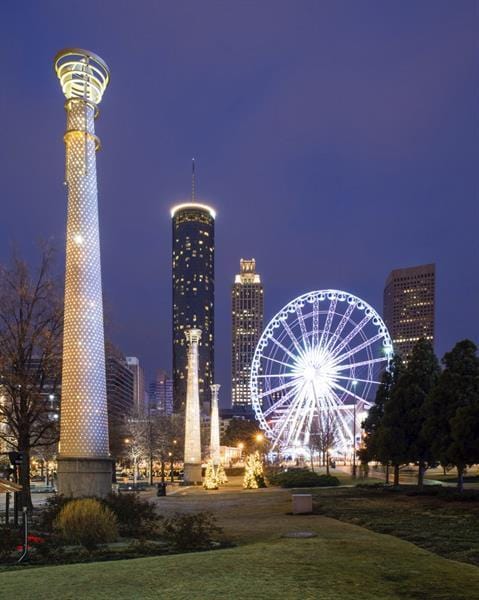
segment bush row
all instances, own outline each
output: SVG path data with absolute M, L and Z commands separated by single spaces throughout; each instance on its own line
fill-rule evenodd
M 277 473 L 268 475 L 268 480 L 271 485 L 277 485 L 284 488 L 317 487 L 325 487 L 336 486 L 340 484 L 339 479 L 334 476 L 323 474 L 318 474 L 307 469 L 299 468 L 295 468 Z

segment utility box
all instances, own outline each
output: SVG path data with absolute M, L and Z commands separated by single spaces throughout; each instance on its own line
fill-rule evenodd
M 292 494 L 292 514 L 312 514 L 312 494 Z

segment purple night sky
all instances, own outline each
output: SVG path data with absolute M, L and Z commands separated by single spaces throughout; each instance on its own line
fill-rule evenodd
M 112 68 L 112 81 L 101 106 L 96 130 L 104 145 L 98 161 L 104 292 L 112 337 L 125 354 L 139 356 L 150 378 L 158 366 L 171 370 L 171 237 L 169 207 L 189 196 L 191 157 L 197 159 L 197 196 L 216 207 L 216 380 L 223 385 L 222 404 L 230 402 L 230 289 L 241 258 L 255 257 L 265 286 L 265 316 L 268 321 L 285 303 L 308 290 L 334 287 L 358 294 L 381 312 L 384 280 L 392 268 L 437 262 L 437 353 L 441 355 L 464 336 L 479 342 L 478 200 L 479 8 L 478 1 L 298 1 L 259 0 L 255 2 L 73 1 L 32 1 L 3 3 L 0 12 L 1 199 L 0 260 L 6 260 L 13 241 L 33 261 L 37 239 L 50 238 L 60 247 L 59 268 L 63 268 L 66 196 L 63 184 L 65 119 L 62 95 L 51 64 L 54 54 L 63 47 L 83 47 L 98 53 Z

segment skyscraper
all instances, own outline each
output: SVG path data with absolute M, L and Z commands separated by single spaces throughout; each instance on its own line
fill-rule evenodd
M 137 357 L 126 357 L 126 363 L 133 374 L 134 396 L 134 404 L 133 411 L 136 417 L 142 417 L 146 409 L 144 401 L 145 399 L 145 389 L 144 372 Z
M 58 474 L 59 492 L 68 496 L 104 496 L 111 492 L 112 466 L 109 449 L 102 292 L 96 169 L 96 151 L 101 145 L 95 133 L 94 120 L 98 113 L 98 106 L 109 81 L 109 69 L 102 59 L 88 51 L 77 49 L 65 49 L 55 56 L 55 69 L 66 99 L 67 126 L 64 138 L 66 150 L 65 182 L 68 194 L 68 209 L 66 239 L 66 259 L 60 440 L 58 462 Z
M 149 402 L 150 410 L 157 411 L 159 414 L 167 416 L 171 415 L 173 411 L 173 382 L 166 372 L 160 369 L 157 372 L 155 380 L 149 384 Z
M 245 405 L 251 405 L 249 386 L 250 369 L 255 349 L 263 329 L 264 295 L 260 277 L 255 268 L 255 259 L 240 259 L 240 273 L 236 275 L 232 290 L 232 406 Z
M 424 338 L 434 343 L 435 313 L 435 264 L 428 264 L 414 267 L 393 270 L 387 279 L 384 291 L 384 318 L 393 342 L 394 351 L 406 359 L 411 352 L 414 345 L 420 338 Z
M 109 431 L 109 441 L 110 451 L 113 457 L 118 457 L 124 448 L 125 425 L 128 419 L 136 415 L 135 404 L 135 389 L 134 374 L 131 370 L 122 352 L 111 343 L 107 343 L 105 348 L 106 370 L 106 384 Z
M 188 328 L 201 328 L 202 334 L 199 349 L 199 386 L 200 404 L 203 408 L 210 397 L 210 386 L 214 380 L 214 232 L 215 212 L 211 207 L 194 202 L 177 205 L 171 211 L 173 248 L 172 252 L 173 314 L 173 392 L 175 412 L 184 410 L 186 398 L 187 368 L 187 347 L 185 333 Z

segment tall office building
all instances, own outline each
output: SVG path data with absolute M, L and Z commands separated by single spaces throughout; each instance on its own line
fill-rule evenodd
M 150 410 L 155 411 L 162 415 L 168 416 L 172 414 L 173 410 L 173 381 L 166 372 L 160 369 L 157 372 L 155 380 L 150 384 L 149 391 L 149 402 Z
M 415 267 L 393 270 L 387 279 L 384 291 L 384 319 L 393 341 L 394 351 L 406 359 L 419 339 L 424 338 L 434 343 L 435 315 L 435 264 L 428 264 Z
M 210 412 L 206 405 L 210 398 L 210 387 L 214 380 L 214 234 L 215 211 L 210 207 L 193 201 L 173 207 L 171 211 L 173 247 L 172 251 L 173 315 L 173 395 L 175 413 L 184 410 L 186 400 L 188 351 L 185 334 L 187 329 L 196 328 L 203 332 L 199 344 L 199 368 L 198 372 L 200 405 L 204 411 Z
M 68 209 L 66 235 L 66 255 L 60 440 L 58 460 L 58 476 L 59 492 L 68 496 L 105 496 L 111 492 L 112 466 L 109 448 L 102 291 L 96 167 L 96 152 L 100 146 L 94 123 L 103 94 L 109 82 L 109 68 L 101 58 L 90 52 L 80 49 L 65 49 L 55 57 L 55 69 L 66 101 L 65 105 L 67 121 L 64 139 L 66 151 L 65 183 L 68 195 Z
M 134 375 L 121 351 L 110 343 L 107 343 L 105 351 L 106 357 L 106 378 L 107 402 L 110 427 L 114 426 L 114 421 L 118 422 L 134 416 L 135 410 L 135 394 Z
M 133 372 L 134 399 L 133 412 L 136 417 L 140 417 L 143 416 L 146 407 L 144 402 L 145 398 L 145 389 L 144 372 L 137 357 L 126 357 L 126 362 L 129 368 Z
M 232 290 L 232 401 L 233 407 L 240 405 L 251 405 L 251 398 L 249 388 L 250 369 L 255 349 L 263 329 L 264 296 L 260 276 L 256 271 L 254 258 L 250 260 L 240 259 L 240 273 L 236 275 Z
M 118 458 L 125 450 L 124 441 L 128 435 L 128 431 L 126 425 L 128 420 L 136 415 L 134 403 L 135 394 L 134 375 L 121 351 L 108 341 L 105 346 L 106 372 L 106 387 L 109 433 L 109 442 L 110 452 L 113 458 Z

